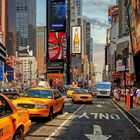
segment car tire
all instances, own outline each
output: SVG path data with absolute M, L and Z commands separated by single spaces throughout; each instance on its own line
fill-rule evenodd
M 64 107 L 64 103 L 60 111 L 59 110 L 59 114 L 63 114 Z
M 50 109 L 48 118 L 50 122 L 53 118 L 53 108 L 51 107 Z
M 12 140 L 23 140 L 23 130 L 21 128 L 17 130 L 14 135 Z

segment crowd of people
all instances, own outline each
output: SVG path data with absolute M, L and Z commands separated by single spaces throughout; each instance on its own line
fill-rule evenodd
M 133 99 L 134 106 L 136 106 L 140 105 L 140 87 L 127 87 L 125 88 L 115 87 L 113 91 L 114 95 L 114 98 L 119 101 L 120 100 L 122 99 L 124 102 L 127 95 L 127 94 L 131 94 L 129 95 L 134 98 Z

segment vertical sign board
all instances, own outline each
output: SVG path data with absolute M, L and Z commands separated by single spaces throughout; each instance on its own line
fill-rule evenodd
M 0 62 L 0 82 L 4 81 L 3 80 L 3 77 L 4 73 L 3 75 L 4 71 L 4 64 L 1 60 Z
M 48 23 L 49 28 L 48 26 L 49 31 L 60 32 L 65 32 L 66 30 L 66 1 L 64 0 L 48 0 L 48 21 L 49 25 Z
M 81 47 L 82 49 L 81 44 L 81 27 L 79 26 L 76 26 L 72 27 L 72 54 L 76 54 L 81 53 Z
M 66 47 L 67 42 L 66 25 L 66 0 L 48 0 L 47 3 L 48 6 L 47 21 L 48 32 L 47 37 L 47 59 L 50 60 L 56 61 L 57 60 L 61 61 L 62 60 L 66 60 L 66 51 L 67 45 Z

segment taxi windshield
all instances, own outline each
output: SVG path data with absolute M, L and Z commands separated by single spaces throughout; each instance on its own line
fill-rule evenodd
M 43 98 L 52 99 L 53 98 L 52 91 L 50 90 L 29 90 L 25 92 L 24 96 L 26 97 L 39 98 Z
M 88 90 L 76 90 L 75 93 L 78 94 L 89 94 Z
M 69 88 L 69 90 L 76 90 L 77 88 L 76 87 L 74 88 L 70 87 L 72 88 Z

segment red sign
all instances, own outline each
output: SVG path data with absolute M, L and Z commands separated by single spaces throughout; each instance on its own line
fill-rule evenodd
M 55 60 L 57 59 L 62 60 L 66 60 L 66 33 L 62 32 L 51 32 L 49 33 L 49 37 L 48 41 L 49 41 L 48 47 L 49 55 L 49 60 Z

